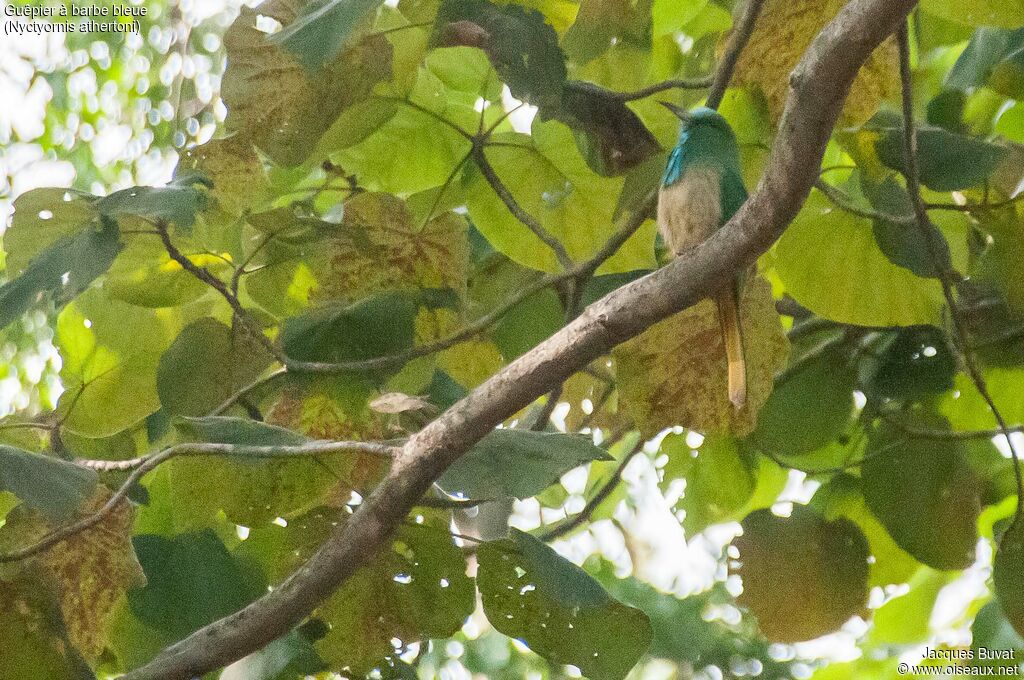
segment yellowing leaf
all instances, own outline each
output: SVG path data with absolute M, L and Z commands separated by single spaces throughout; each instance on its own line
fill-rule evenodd
M 733 431 L 738 437 L 753 431 L 758 412 L 771 393 L 775 373 L 784 365 L 788 354 L 788 344 L 776 311 L 768 282 L 760 275 L 747 280 L 740 305 L 744 338 L 747 379 L 747 398 L 745 407 L 738 412 L 728 399 L 727 367 L 716 307 L 712 301 L 706 300 L 650 328 L 643 334 L 621 345 L 614 351 L 622 399 L 644 434 L 650 436 L 667 427 L 678 425 L 704 432 Z
M 23 575 L 12 581 L 0 579 L 0 614 L 3 618 L 4 625 L 0 627 L 0 678 L 64 678 L 83 680 L 94 677 L 72 647 L 52 595 L 46 588 L 41 588 L 38 580 L 30 575 Z
M 344 50 L 314 78 L 297 59 L 256 27 L 257 15 L 268 15 L 287 25 L 297 16 L 294 3 L 278 2 L 263 3 L 258 10 L 244 8 L 223 38 L 229 64 L 222 82 L 222 95 L 229 112 L 226 125 L 257 144 L 273 161 L 282 165 L 295 165 L 302 163 L 344 109 L 366 98 L 376 83 L 391 76 L 391 46 L 383 36 L 367 37 Z
M 465 293 L 468 262 L 468 245 L 465 220 L 452 213 L 445 213 L 434 218 L 424 225 L 418 224 L 403 201 L 391 195 L 378 193 L 362 193 L 345 202 L 344 222 L 310 267 L 321 285 L 309 295 L 312 302 L 335 300 L 354 301 L 380 291 L 432 289 L 451 289 L 461 297 Z
M 123 502 L 98 525 L 74 535 L 55 548 L 45 552 L 33 560 L 31 568 L 40 570 L 55 594 L 71 642 L 84 658 L 94 662 L 106 646 L 111 615 L 122 594 L 145 583 L 145 577 L 132 547 L 131 538 L 134 511 L 130 503 Z M 34 543 L 55 528 L 37 512 L 24 505 L 10 511 L 0 532 L 0 546 L 4 551 Z M 81 509 L 83 515 L 93 514 L 110 499 L 110 491 L 103 489 Z
M 731 565 L 731 571 L 740 575 L 744 590 L 737 600 L 738 604 L 750 609 L 757 618 L 761 631 L 773 642 L 795 642 L 812 639 L 834 631 L 866 606 L 868 591 L 868 546 L 863 534 L 852 522 L 842 519 L 827 521 L 807 506 L 795 506 L 789 518 L 775 516 L 767 509 L 754 512 L 742 522 L 743 535 L 734 540 L 733 546 L 738 552 L 738 560 Z
M 813 39 L 828 22 L 832 20 L 845 4 L 845 0 L 806 0 L 799 2 L 784 0 L 767 0 L 757 21 L 755 29 L 738 62 L 733 81 L 737 85 L 758 86 L 764 93 L 774 120 L 781 118 L 789 86 L 789 75 Z M 890 39 L 875 50 L 861 69 L 851 88 L 842 116 L 847 124 L 856 125 L 864 122 L 876 112 L 881 101 L 898 93 L 898 58 L 895 43 Z
M 213 184 L 211 194 L 225 210 L 232 214 L 238 214 L 263 202 L 269 189 L 267 177 L 262 163 L 255 150 L 251 139 L 246 134 L 237 134 L 229 138 L 212 140 L 187 151 L 179 167 L 202 171 Z

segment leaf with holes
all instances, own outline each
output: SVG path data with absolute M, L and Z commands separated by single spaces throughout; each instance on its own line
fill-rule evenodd
M 652 634 L 651 624 L 645 613 L 617 602 L 584 570 L 561 557 L 552 549 L 528 534 L 512 529 L 511 538 L 481 544 L 478 550 L 479 569 L 477 579 L 486 615 L 493 626 L 505 635 L 523 640 L 533 651 L 554 663 L 575 665 L 588 677 L 598 680 L 620 680 L 626 676 L 650 645 Z

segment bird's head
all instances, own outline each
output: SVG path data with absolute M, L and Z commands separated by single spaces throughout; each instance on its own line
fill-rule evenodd
M 698 107 L 692 110 L 687 110 L 669 102 L 662 101 L 661 104 L 667 108 L 681 120 L 683 130 L 688 131 L 707 126 L 731 133 L 731 129 L 725 118 L 715 110 L 705 106 Z

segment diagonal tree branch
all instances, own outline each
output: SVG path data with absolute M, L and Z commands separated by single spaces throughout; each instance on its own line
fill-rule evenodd
M 499 423 L 596 358 L 659 321 L 690 306 L 723 285 L 737 271 L 751 265 L 779 237 L 801 207 L 817 177 L 823 153 L 855 75 L 872 51 L 901 25 L 917 0 L 851 0 L 816 38 L 790 77 L 790 93 L 764 177 L 749 199 L 728 224 L 703 243 L 660 270 L 616 290 L 587 308 L 579 318 L 495 375 L 415 435 L 405 445 L 388 475 L 339 531 L 331 535 L 316 554 L 276 589 L 242 610 L 204 628 L 166 650 L 149 664 L 123 676 L 128 680 L 165 680 L 195 677 L 236 660 L 288 632 L 380 550 L 417 501 L 448 466 Z

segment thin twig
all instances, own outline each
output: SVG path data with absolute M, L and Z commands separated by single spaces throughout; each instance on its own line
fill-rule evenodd
M 171 258 L 198 280 L 213 288 L 226 300 L 236 316 L 243 323 L 250 334 L 276 359 L 282 363 L 287 363 L 287 358 L 264 333 L 257 323 L 242 305 L 237 296 L 233 294 L 223 282 L 204 268 L 195 264 L 174 245 L 165 222 L 159 221 L 155 225 L 165 248 Z
M 903 225 L 916 225 L 916 217 L 912 215 L 898 215 L 890 214 L 857 205 L 840 189 L 820 178 L 814 185 L 830 202 L 845 211 L 853 215 L 873 220 L 881 220 Z
M 1012 433 L 1024 432 L 1024 425 L 1013 426 L 1005 429 L 1001 428 L 986 430 L 955 431 L 921 427 L 903 422 L 890 413 L 881 413 L 880 417 L 912 438 L 953 441 L 976 440 L 989 440 Z
M 968 373 L 977 390 L 990 409 L 1001 433 L 1005 436 L 1013 461 L 1017 495 L 1015 524 L 1024 518 L 1024 465 L 1011 437 L 1011 431 L 989 392 L 985 379 L 970 349 L 966 324 L 961 316 L 950 280 L 930 233 L 932 227 L 921 192 L 917 152 L 917 138 L 913 115 L 913 99 L 907 23 L 903 22 L 898 32 L 904 132 L 904 154 L 907 182 L 919 228 L 934 267 L 937 273 L 953 324 L 954 332 L 954 343 L 958 349 Z
M 709 75 L 701 78 L 683 79 L 672 79 L 657 83 L 634 91 L 626 92 L 613 92 L 613 98 L 619 101 L 633 101 L 646 98 L 664 91 L 675 89 L 702 89 L 710 87 L 713 82 L 713 76 Z
M 0 564 L 22 560 L 41 553 L 77 534 L 95 526 L 112 513 L 120 503 L 126 499 L 131 490 L 146 474 L 165 462 L 180 456 L 221 456 L 263 458 L 305 457 L 349 451 L 392 457 L 401 449 L 396 445 L 377 442 L 341 441 L 314 441 L 302 445 L 280 446 L 251 446 L 217 443 L 185 443 L 174 445 L 159 452 L 124 462 L 135 464 L 134 470 L 105 504 L 96 512 L 68 525 L 56 529 L 32 545 L 0 555 Z M 83 461 L 87 463 L 106 463 L 106 461 Z M 86 465 L 92 469 L 97 469 L 95 465 Z
M 575 265 L 562 243 L 554 237 L 531 215 L 522 208 L 497 173 L 486 157 L 484 147 L 474 141 L 472 155 L 484 177 L 512 215 L 525 226 L 551 250 L 564 271 L 571 271 Z
M 721 62 L 717 68 L 707 98 L 706 105 L 711 108 L 717 109 L 731 80 L 735 68 L 743 49 L 751 37 L 758 17 L 762 9 L 765 0 L 748 0 L 737 26 L 727 46 Z
M 621 481 L 624 470 L 637 454 L 641 452 L 645 444 L 644 438 L 640 438 L 636 445 L 625 455 L 610 477 L 587 503 L 580 512 L 545 531 L 538 535 L 539 539 L 547 542 L 568 534 L 589 520 L 598 507 L 615 491 Z
M 538 279 L 521 290 L 518 294 L 487 314 L 475 320 L 446 338 L 412 348 L 402 353 L 363 360 L 338 363 L 297 361 L 288 359 L 286 365 L 289 373 L 306 373 L 333 374 L 349 372 L 359 373 L 382 369 L 403 364 L 412 359 L 442 351 L 473 337 L 498 321 L 510 310 L 527 298 L 549 286 L 572 277 L 576 272 L 572 271 L 546 276 Z

